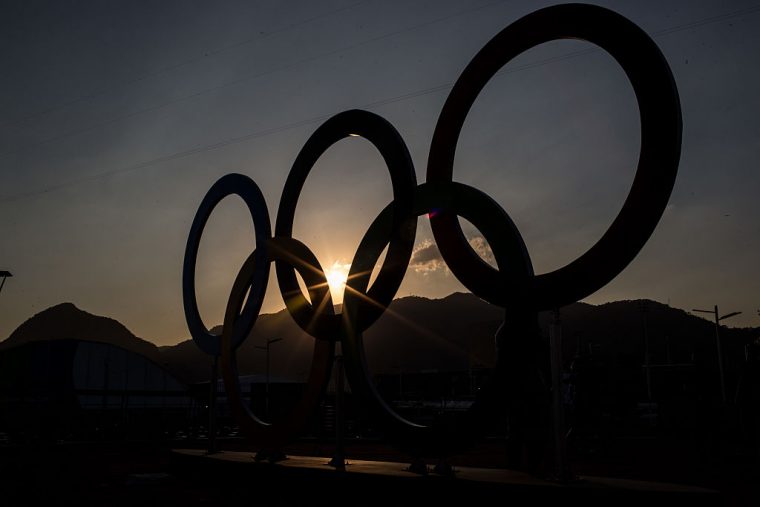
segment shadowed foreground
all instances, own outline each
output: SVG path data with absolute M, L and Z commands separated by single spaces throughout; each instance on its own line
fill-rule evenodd
M 447 505 L 468 504 L 474 499 L 510 502 L 515 505 L 548 501 L 570 501 L 587 505 L 727 505 L 750 504 L 748 484 L 726 482 L 721 485 L 721 494 L 696 487 L 589 477 L 568 486 L 561 486 L 520 473 L 503 470 L 455 466 L 457 473 L 454 479 L 432 475 L 421 477 L 404 471 L 405 464 L 398 462 L 370 462 L 350 458 L 347 473 L 338 473 L 326 465 L 327 459 L 320 457 L 294 457 L 279 465 L 256 464 L 251 453 L 226 451 L 208 458 L 202 450 L 179 452 L 151 444 L 108 444 L 101 443 L 0 448 L 0 482 L 4 503 L 19 505 L 44 502 L 67 505 L 239 505 L 243 502 L 266 507 L 272 505 L 408 505 L 433 502 Z

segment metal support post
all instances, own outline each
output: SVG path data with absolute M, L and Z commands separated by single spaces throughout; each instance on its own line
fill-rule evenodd
M 555 472 L 557 481 L 565 482 L 569 477 L 567 462 L 564 426 L 564 418 L 562 402 L 561 376 L 562 370 L 562 336 L 560 314 L 559 310 L 557 309 L 552 312 L 552 318 L 550 326 L 550 345 L 552 380 L 553 422 L 555 453 Z
M 345 470 L 346 465 L 345 461 L 344 442 L 344 409 L 343 405 L 344 399 L 344 372 L 342 352 L 337 350 L 335 360 L 335 432 L 335 446 L 334 453 L 329 465 L 334 467 L 338 470 Z
M 208 454 L 217 453 L 216 442 L 216 410 L 217 394 L 218 372 L 218 358 L 215 354 L 213 362 L 210 386 L 209 413 L 209 422 L 208 435 L 209 443 Z

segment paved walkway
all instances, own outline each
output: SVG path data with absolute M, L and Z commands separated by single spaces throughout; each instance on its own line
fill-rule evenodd
M 198 449 L 175 449 L 175 455 L 198 465 L 232 467 L 239 472 L 259 470 L 269 477 L 286 480 L 295 485 L 294 477 L 310 478 L 323 483 L 325 479 L 338 478 L 342 487 L 350 483 L 365 485 L 369 479 L 375 487 L 379 484 L 386 484 L 391 488 L 402 484 L 405 489 L 418 486 L 421 491 L 433 491 L 444 485 L 448 488 L 455 484 L 458 491 L 467 489 L 468 495 L 481 491 L 526 494 L 532 497 L 589 499 L 602 500 L 602 505 L 612 501 L 615 505 L 621 500 L 638 505 L 647 502 L 647 506 L 659 503 L 686 502 L 690 505 L 716 505 L 720 503 L 720 497 L 716 491 L 691 486 L 600 477 L 579 477 L 577 481 L 565 484 L 540 479 L 524 473 L 512 470 L 469 467 L 455 467 L 454 478 L 434 474 L 420 475 L 407 471 L 408 464 L 399 462 L 359 460 L 348 459 L 345 472 L 335 470 L 326 463 L 330 460 L 324 457 L 292 456 L 275 464 L 254 462 L 255 453 L 227 451 L 210 454 Z

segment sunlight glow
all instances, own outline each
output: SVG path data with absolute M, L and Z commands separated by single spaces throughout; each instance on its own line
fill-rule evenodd
M 333 301 L 333 304 L 342 304 L 347 277 L 350 269 L 350 264 L 344 264 L 337 261 L 329 267 L 325 269 L 325 274 L 331 293 Z

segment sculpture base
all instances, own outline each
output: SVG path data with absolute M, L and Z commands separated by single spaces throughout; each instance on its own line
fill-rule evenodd
M 682 485 L 597 477 L 580 477 L 571 483 L 563 484 L 540 479 L 513 470 L 466 467 L 455 467 L 453 474 L 441 475 L 432 472 L 426 475 L 410 472 L 408 463 L 348 459 L 345 470 L 338 472 L 328 465 L 329 457 L 292 456 L 275 464 L 255 462 L 255 453 L 226 451 L 210 455 L 201 450 L 177 449 L 173 451 L 175 473 L 216 485 L 221 499 L 241 494 L 240 501 L 255 500 L 294 503 L 298 505 L 409 505 L 437 503 L 443 505 L 469 504 L 483 501 L 499 503 L 542 505 L 544 501 L 581 502 L 585 505 L 647 505 L 686 505 L 693 506 L 720 505 L 720 495 L 714 490 Z

